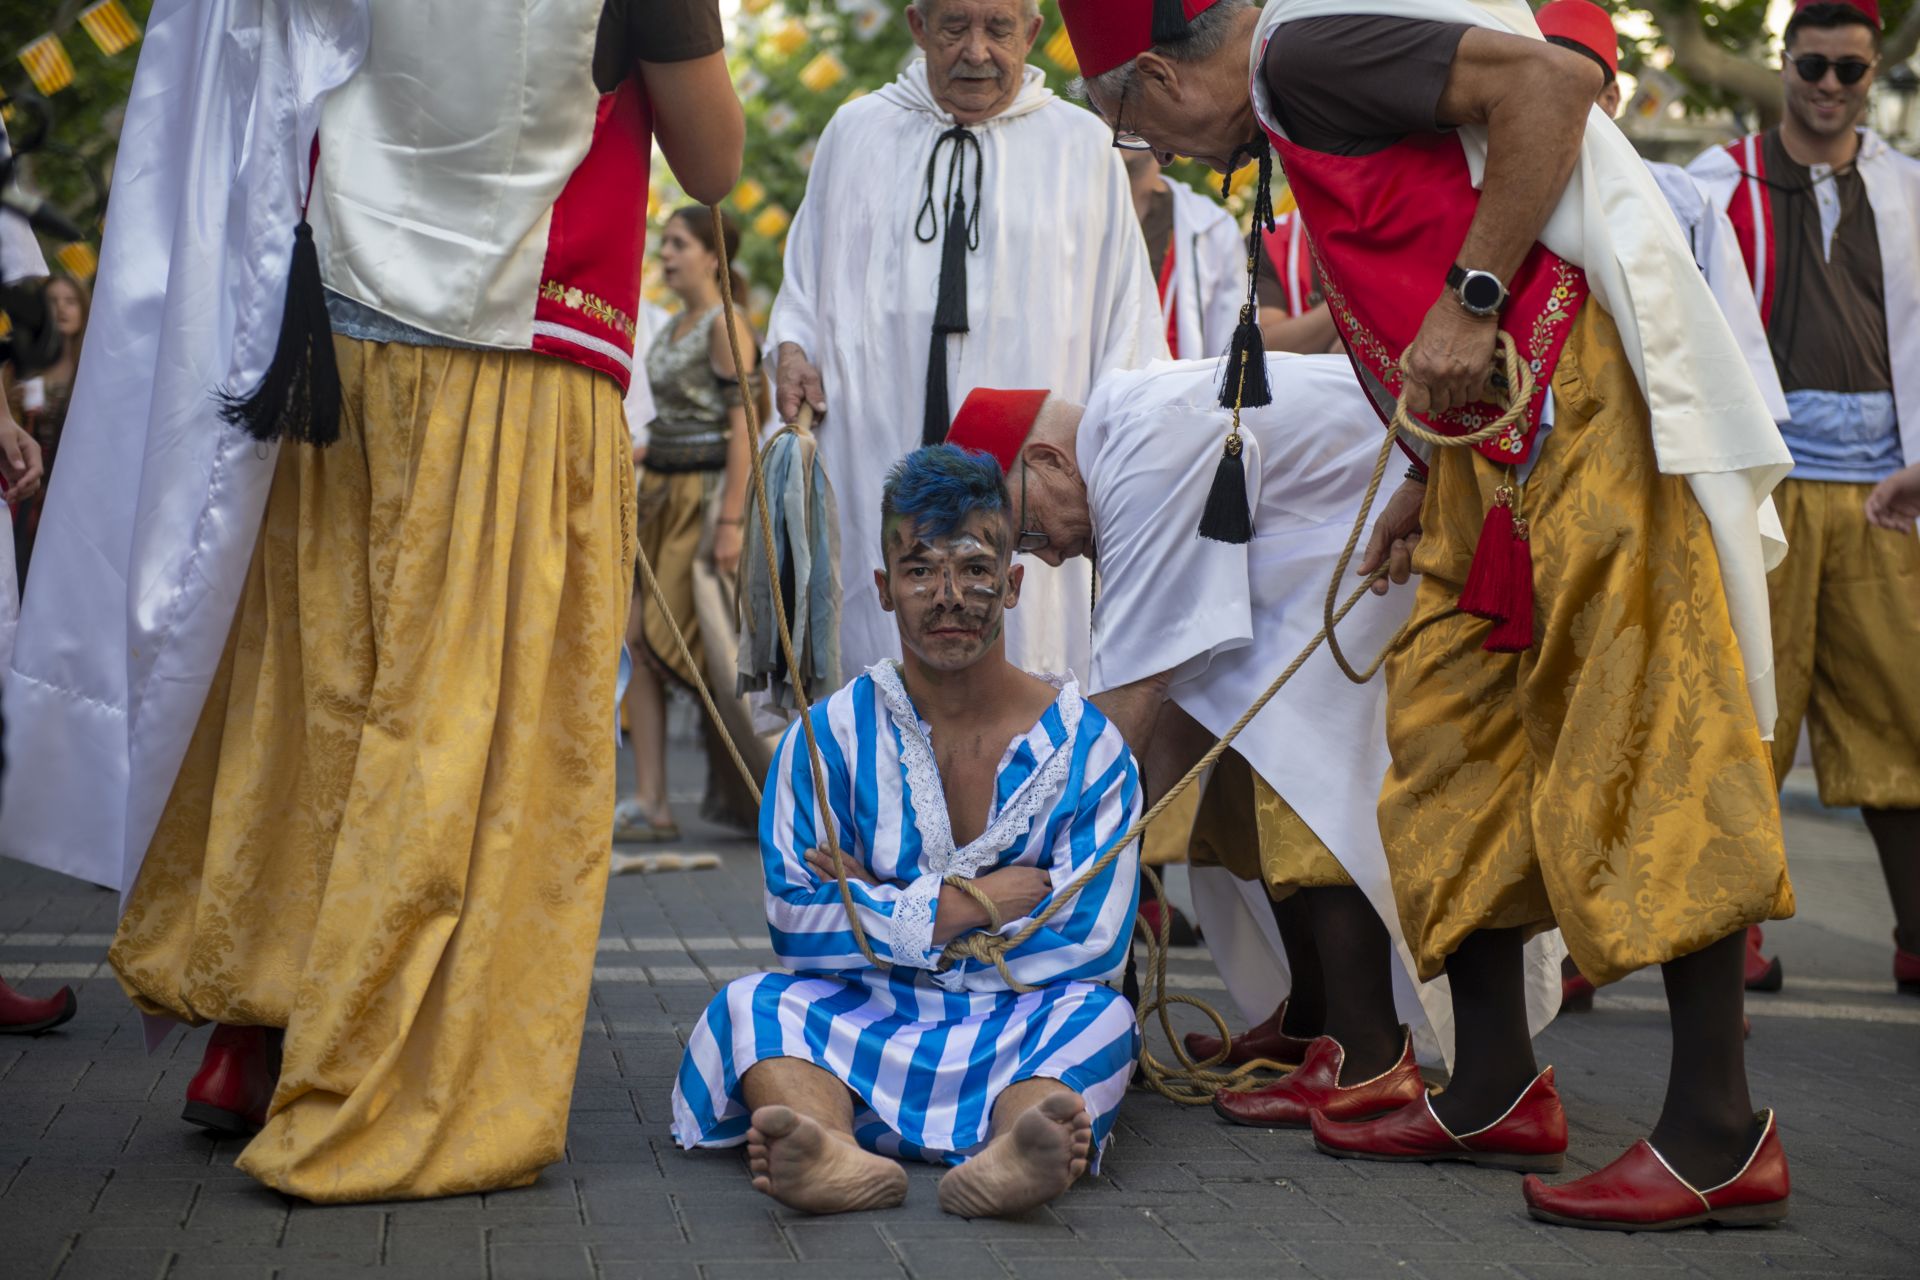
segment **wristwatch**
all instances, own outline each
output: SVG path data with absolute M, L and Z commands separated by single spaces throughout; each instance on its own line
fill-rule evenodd
M 1499 278 L 1488 272 L 1463 268 L 1456 263 L 1448 269 L 1446 284 L 1466 311 L 1477 317 L 1495 316 L 1507 300 L 1507 290 Z

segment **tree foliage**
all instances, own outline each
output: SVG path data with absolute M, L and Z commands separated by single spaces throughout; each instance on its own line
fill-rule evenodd
M 44 143 L 38 151 L 23 159 L 23 171 L 33 187 L 97 238 L 125 107 L 141 43 L 137 43 L 111 56 L 103 54 L 77 22 L 78 14 L 93 0 L 0 0 L 0 87 L 8 97 L 9 133 L 23 134 L 34 127 L 32 104 L 39 97 L 17 54 L 41 34 L 56 33 L 74 66 L 73 82 L 45 99 L 51 121 Z M 144 30 L 153 0 L 121 0 L 130 17 Z

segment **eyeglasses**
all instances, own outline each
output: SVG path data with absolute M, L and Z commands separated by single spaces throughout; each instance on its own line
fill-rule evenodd
M 1113 147 L 1131 151 L 1148 151 L 1152 149 L 1150 144 L 1136 132 L 1123 129 L 1120 124 L 1127 96 L 1135 82 L 1130 78 L 1124 84 L 1115 110 L 1114 121 Z
M 1050 536 L 1043 531 L 1026 528 L 1026 485 L 1028 468 L 1023 458 L 1021 464 L 1019 511 L 1018 516 L 1019 531 L 1016 543 L 1016 551 L 1026 553 L 1031 553 L 1046 549 L 1050 544 Z
M 1850 86 L 1859 82 L 1873 66 L 1874 62 L 1857 58 L 1830 59 L 1824 54 L 1804 54 L 1788 59 L 1801 79 L 1809 83 L 1816 83 L 1823 80 L 1830 68 L 1841 86 Z

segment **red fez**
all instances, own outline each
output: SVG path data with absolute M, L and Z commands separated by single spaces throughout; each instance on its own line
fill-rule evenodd
M 1219 0 L 1060 0 L 1060 9 L 1082 76 L 1095 77 L 1126 63 L 1153 47 L 1157 41 L 1173 38 L 1166 32 L 1170 23 L 1190 21 L 1214 5 Z
M 1001 390 L 977 388 L 970 393 L 954 418 L 945 441 L 965 449 L 987 453 L 999 462 L 1003 470 L 1009 473 L 1049 394 L 1046 390 Z
M 1616 75 L 1619 69 L 1618 42 L 1611 14 L 1590 0 L 1552 0 L 1535 14 L 1536 22 L 1543 36 L 1560 38 L 1569 41 L 1594 54 Z
M 1883 24 L 1879 6 L 1877 0 L 1796 0 L 1794 11 L 1796 15 L 1801 11 L 1819 4 L 1838 3 L 1857 10 L 1867 17 L 1876 29 L 1882 28 Z

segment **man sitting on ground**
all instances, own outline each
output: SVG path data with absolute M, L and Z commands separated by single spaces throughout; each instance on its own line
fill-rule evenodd
M 1142 808 L 1138 775 L 1126 741 L 1069 677 L 1039 679 L 1006 662 L 1003 615 L 1018 602 L 1023 570 L 1012 561 L 1018 538 L 1003 477 L 994 459 L 941 444 L 917 450 L 895 467 L 884 486 L 879 600 L 896 619 L 904 661 L 881 661 L 810 712 L 824 771 L 832 840 L 824 838 L 807 740 L 796 723 L 778 748 L 763 801 L 760 836 L 772 946 L 787 971 L 738 979 L 716 996 L 692 1032 L 674 1092 L 675 1134 L 683 1148 L 747 1145 L 754 1186 L 793 1208 L 819 1213 L 890 1207 L 905 1198 L 908 1180 L 893 1156 L 953 1165 L 938 1190 L 943 1209 L 969 1218 L 1021 1213 L 1056 1197 L 1097 1162 L 1133 1070 L 1137 1041 L 1133 1010 L 1105 982 L 1121 974 L 1136 909 L 1137 846 L 1130 846 L 1003 960 L 1013 985 L 991 961 L 943 956 L 949 941 L 980 932 L 1014 935 L 1125 835 Z M 830 846 L 839 848 L 861 933 L 849 921 Z M 966 879 L 985 904 L 948 881 Z

